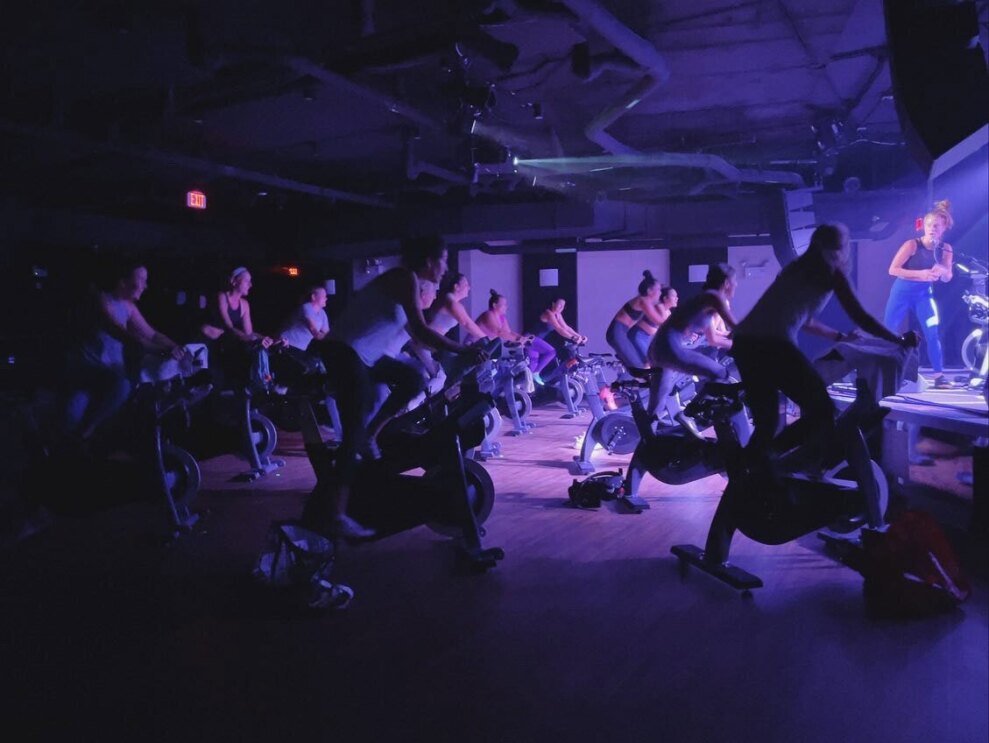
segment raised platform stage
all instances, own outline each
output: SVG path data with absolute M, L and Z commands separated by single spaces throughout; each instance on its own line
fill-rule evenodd
M 970 475 L 971 491 L 966 486 L 959 489 L 963 500 L 971 500 L 970 527 L 983 533 L 989 532 L 989 506 L 986 495 L 989 485 L 987 462 L 989 458 L 989 411 L 981 390 L 959 385 L 952 389 L 940 390 L 929 388 L 922 391 L 904 391 L 884 398 L 880 403 L 891 411 L 885 419 L 882 446 L 882 465 L 892 484 L 904 487 L 913 484 L 937 488 L 930 470 L 910 462 L 911 456 L 922 453 L 917 445 L 928 434 L 936 437 L 938 431 L 960 441 L 963 448 L 968 448 L 972 458 Z M 840 410 L 854 400 L 854 384 L 834 384 L 829 388 L 833 401 Z

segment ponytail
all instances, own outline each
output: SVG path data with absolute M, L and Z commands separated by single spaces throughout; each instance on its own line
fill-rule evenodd
M 646 296 L 655 285 L 659 283 L 659 282 L 648 269 L 642 272 L 643 277 L 638 287 L 638 292 L 639 296 Z

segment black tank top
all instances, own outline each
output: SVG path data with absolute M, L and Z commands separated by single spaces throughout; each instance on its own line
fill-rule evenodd
M 639 311 L 635 311 L 630 302 L 626 302 L 621 309 L 632 319 L 633 324 L 638 322 L 644 315 L 644 312 Z
M 244 322 L 242 314 L 242 303 L 235 308 L 228 302 L 228 315 L 232 325 L 236 330 L 244 332 Z M 209 314 L 210 324 L 222 329 L 225 325 L 219 312 L 218 304 L 213 306 Z
M 924 247 L 921 239 L 916 239 L 916 249 L 914 254 L 903 264 L 903 268 L 909 270 L 929 270 L 939 262 L 937 253 L 939 249 L 929 250 Z
M 544 339 L 546 339 L 554 330 L 552 326 L 548 323 L 540 320 L 527 332 L 530 335 Z

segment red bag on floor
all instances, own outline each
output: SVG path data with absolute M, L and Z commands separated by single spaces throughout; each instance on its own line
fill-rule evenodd
M 869 609 L 881 616 L 904 618 L 929 616 L 952 610 L 970 595 L 971 587 L 961 570 L 955 551 L 939 525 L 929 514 L 919 511 L 907 511 L 893 522 L 885 532 L 862 530 L 864 557 L 861 573 L 865 576 L 865 595 Z

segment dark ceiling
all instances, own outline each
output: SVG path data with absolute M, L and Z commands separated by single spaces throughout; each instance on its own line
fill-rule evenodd
M 354 0 L 335 2 L 81 0 L 36 3 L 0 30 L 4 50 L 0 94 L 0 188 L 45 205 L 112 213 L 180 210 L 185 190 L 197 186 L 230 212 L 272 204 L 372 223 L 398 210 L 424 212 L 476 204 L 657 203 L 727 199 L 783 189 L 852 187 L 885 189 L 918 175 L 903 147 L 887 59 L 882 0 L 758 0 L 732 3 L 719 0 L 450 0 Z

